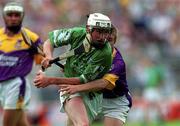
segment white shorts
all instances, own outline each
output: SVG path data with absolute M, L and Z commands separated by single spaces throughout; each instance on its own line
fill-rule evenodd
M 65 112 L 64 107 L 64 105 L 65 101 L 71 99 L 71 98 L 81 96 L 80 93 L 76 93 L 71 95 L 66 94 L 65 96 L 64 93 L 65 92 L 60 92 L 60 112 L 64 112 L 63 113 Z
M 17 77 L 15 78 L 0 82 L 0 102 L 4 110 L 5 109 L 26 109 L 28 107 L 30 100 L 31 92 L 31 88 L 28 80 L 26 79 L 28 78 L 19 77 Z
M 125 95 L 124 96 L 115 98 L 104 98 L 102 104 L 102 112 L 103 116 L 108 117 L 115 118 L 120 120 L 124 122 L 125 123 L 127 116 L 131 106 L 129 105 L 131 104 Z
M 65 100 L 71 99 L 71 98 L 79 96 L 82 96 L 87 112 L 89 117 L 89 120 L 91 123 L 102 110 L 102 94 L 93 92 L 93 94 L 91 91 L 91 94 L 87 93 L 76 93 L 72 95 L 61 95 L 64 93 L 60 92 L 60 100 L 61 104 L 60 111 L 63 112 L 64 112 L 64 104 Z

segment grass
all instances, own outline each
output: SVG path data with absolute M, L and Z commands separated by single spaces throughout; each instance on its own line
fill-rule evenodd
M 161 123 L 153 123 L 146 125 L 148 124 L 139 123 L 135 122 L 137 123 L 130 123 L 130 122 L 124 125 L 127 126 L 180 126 L 180 119 L 179 121 L 167 122 L 159 124 Z M 91 126 L 103 126 L 102 122 L 97 122 L 93 123 L 93 125 Z

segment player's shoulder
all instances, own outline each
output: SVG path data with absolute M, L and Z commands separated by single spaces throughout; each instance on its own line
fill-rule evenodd
M 4 28 L 2 26 L 0 29 L 0 35 L 4 34 L 5 32 L 4 33 Z
M 72 31 L 81 33 L 85 33 L 86 31 L 87 30 L 83 27 L 74 27 L 73 26 Z
M 120 51 L 120 50 L 115 47 L 113 49 L 113 57 L 116 59 L 122 59 L 123 61 L 123 57 Z
M 64 34 L 70 33 L 68 34 L 76 35 L 86 33 L 86 32 L 85 28 L 81 27 L 73 27 L 69 28 L 66 28 L 56 29 L 48 33 L 51 35 L 55 35 Z
M 86 27 L 76 26 L 78 27 L 74 27 L 71 29 L 79 30 L 83 30 L 84 32 L 85 28 Z
M 23 27 L 24 30 L 29 37 L 34 41 L 38 39 L 39 37 L 40 36 L 36 33 L 27 28 Z
M 84 38 L 84 37 L 86 34 L 86 29 L 82 27 L 75 27 L 71 29 L 71 31 L 72 35 L 70 35 L 74 38 L 78 38 L 78 40 L 82 38 Z

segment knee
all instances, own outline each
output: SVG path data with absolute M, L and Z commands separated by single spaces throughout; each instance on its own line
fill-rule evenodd
M 77 126 L 90 126 L 89 123 L 84 123 L 86 122 L 82 123 L 79 125 Z
M 90 122 L 84 122 L 80 125 L 83 126 L 90 126 L 89 123 Z
M 84 121 L 76 122 L 78 123 L 74 125 L 76 126 L 90 126 L 89 121 L 88 120 L 82 120 Z

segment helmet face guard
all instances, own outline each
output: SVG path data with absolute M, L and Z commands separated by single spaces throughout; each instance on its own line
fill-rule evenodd
M 92 39 L 91 44 L 92 45 L 96 48 L 102 48 L 105 44 L 107 41 L 106 37 L 102 38 L 104 37 L 98 38 L 94 37 L 94 34 L 96 33 L 100 35 L 101 33 L 101 36 L 107 36 L 107 33 L 108 35 L 111 31 L 111 22 L 109 18 L 108 16 L 107 18 L 107 16 L 100 13 L 93 13 L 95 14 L 90 14 L 87 21 L 87 25 L 89 29 L 89 31 L 88 31 L 91 35 Z M 95 30 L 96 32 L 94 32 Z
M 93 13 L 95 14 L 90 14 L 87 21 L 87 27 L 88 25 L 91 31 L 94 27 L 95 28 L 103 31 L 106 31 L 107 29 L 107 31 L 111 29 L 111 22 L 109 18 L 108 16 L 107 18 L 107 16 L 100 13 Z
M 91 30 L 93 32 L 95 30 L 100 33 L 111 33 L 112 30 L 109 28 L 96 27 L 92 27 Z

